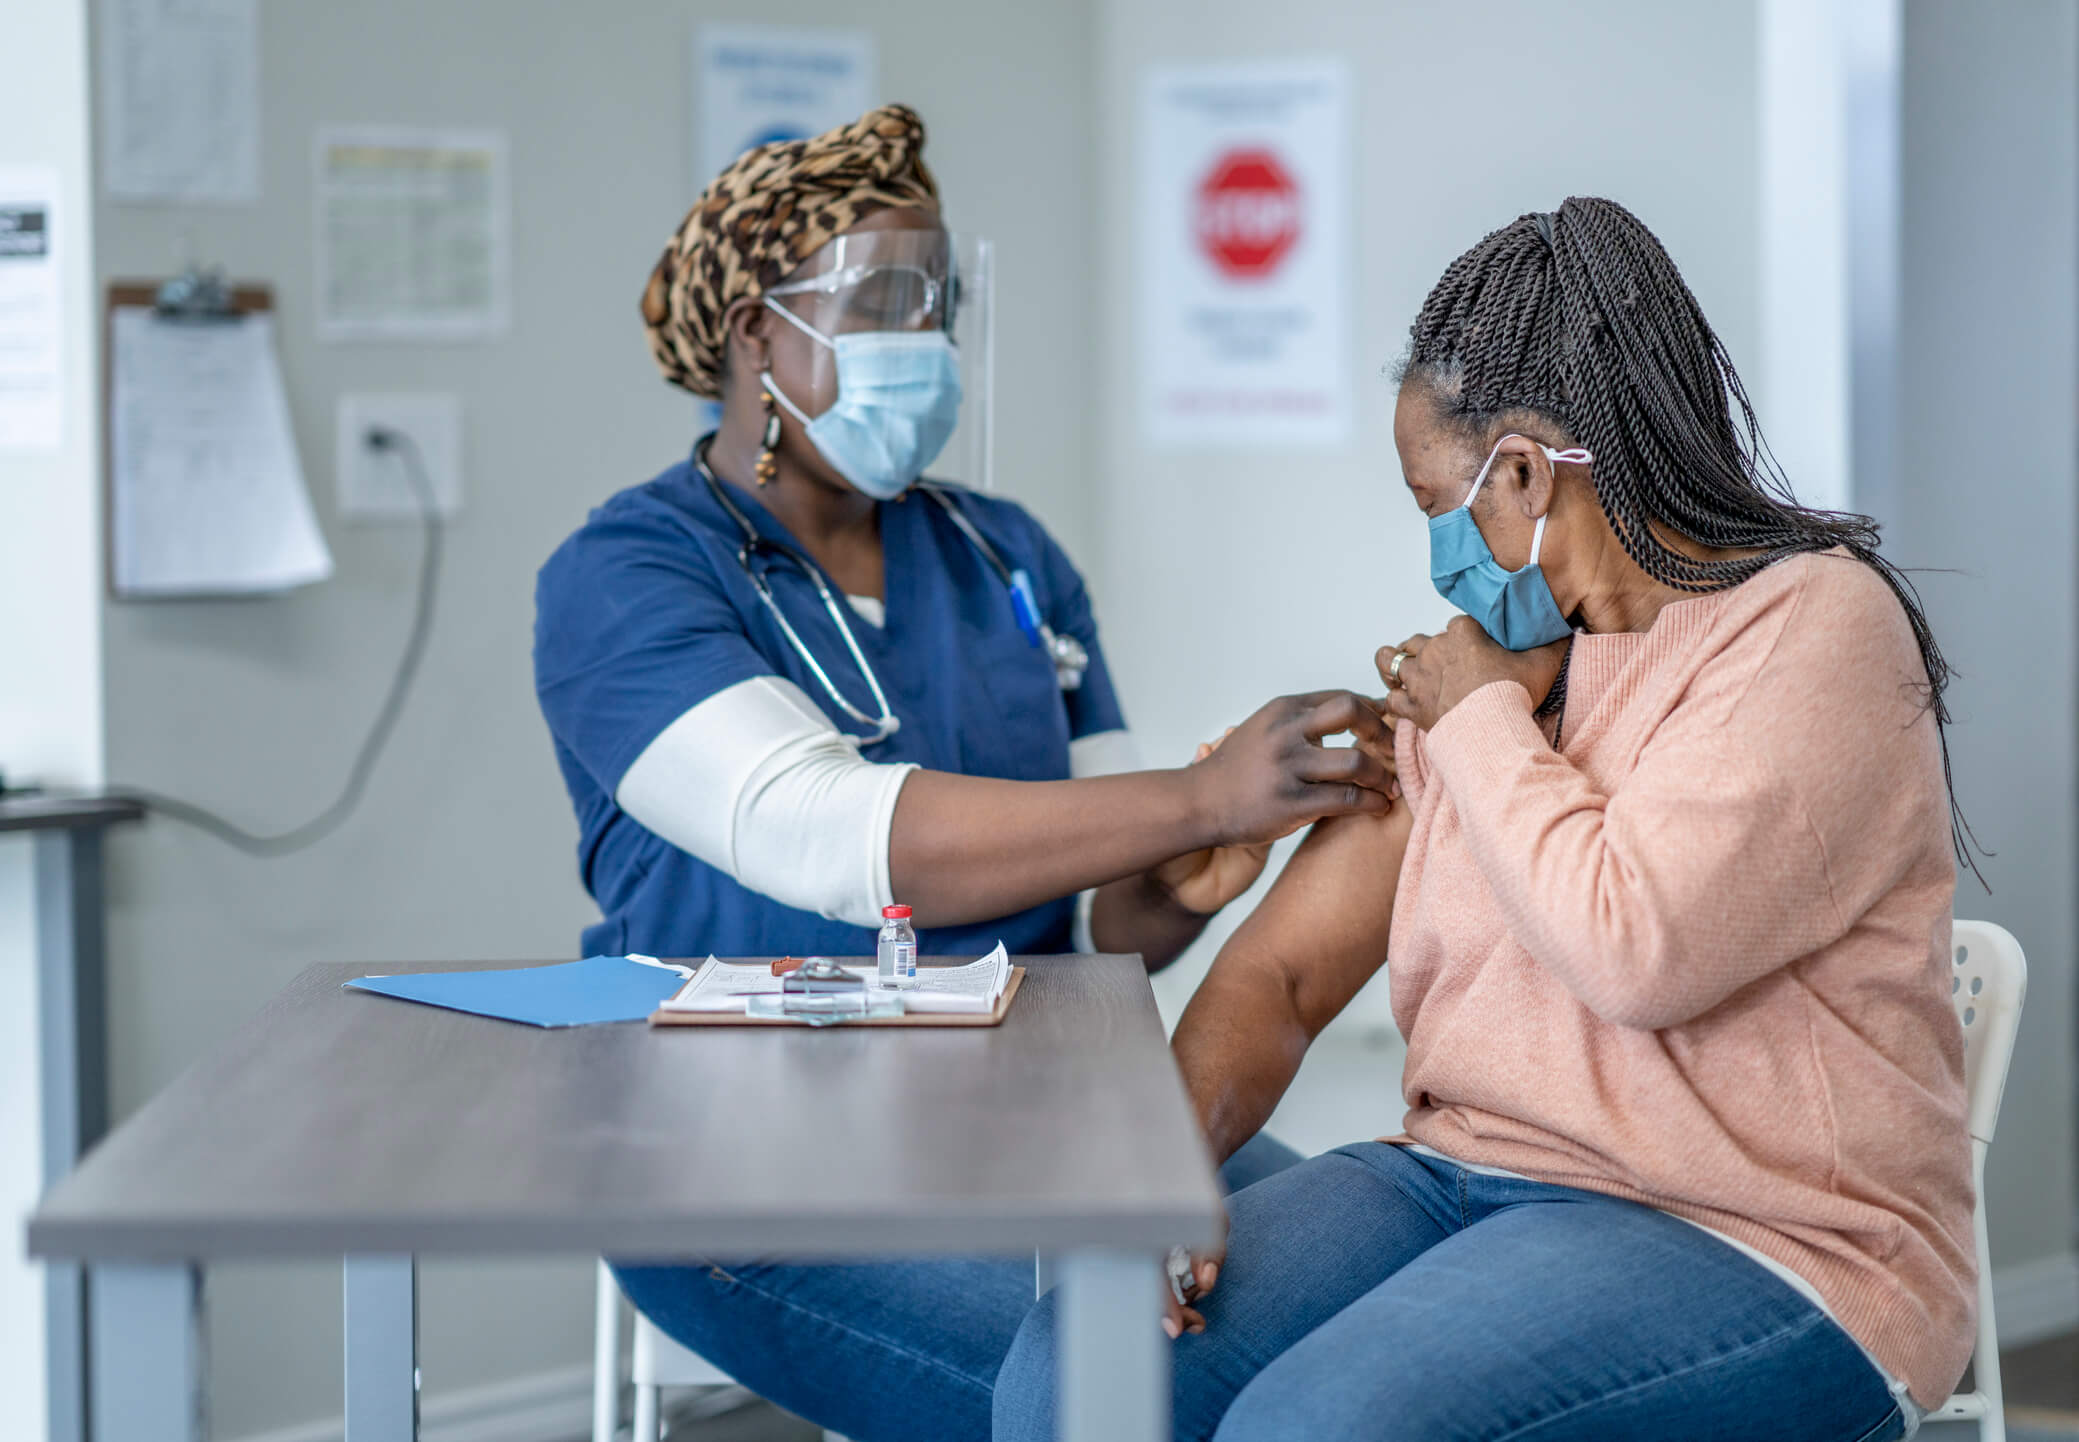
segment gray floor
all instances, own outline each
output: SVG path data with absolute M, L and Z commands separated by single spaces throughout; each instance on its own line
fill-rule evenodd
M 822 1430 L 763 1400 L 750 1398 L 720 1415 L 702 1415 L 711 1408 L 701 1406 L 702 1393 L 694 1391 L 666 1392 L 662 1432 L 668 1442 L 825 1442 Z M 555 1442 L 591 1442 L 590 1429 L 558 1438 Z M 619 1437 L 625 1442 L 628 1437 L 625 1408 Z
M 822 1442 L 821 1430 L 761 1400 L 721 1417 L 673 1423 L 666 1431 L 670 1442 Z M 2067 1426 L 2036 1426 L 2009 1419 L 2008 1442 L 2072 1442 L 2079 1437 L 2079 1420 Z M 1931 1425 L 1923 1429 L 1916 1442 L 1975 1442 L 1977 1428 L 1962 1424 Z
M 756 1401 L 724 1416 L 678 1422 L 667 1417 L 666 1435 L 670 1442 L 822 1442 L 823 1435 L 820 1429 L 766 1402 Z

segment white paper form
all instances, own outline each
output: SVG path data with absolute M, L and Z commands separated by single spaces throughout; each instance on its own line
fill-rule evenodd
M 104 0 L 97 13 L 100 33 L 104 177 L 108 195 L 113 200 L 233 203 L 253 202 L 258 197 L 258 41 L 256 0 Z
M 723 963 L 711 957 L 698 970 L 690 983 L 660 1005 L 664 1011 L 704 1013 L 744 1012 L 746 997 L 753 995 L 779 995 L 782 991 L 782 977 L 772 974 L 767 963 L 735 964 Z M 864 968 L 852 968 L 854 974 L 864 974 Z
M 907 1009 L 914 1012 L 986 1012 L 992 1010 L 1008 982 L 1011 972 L 1008 956 L 1000 941 L 990 954 L 972 963 L 957 967 L 918 967 L 918 986 L 902 993 Z
M 63 440 L 63 355 L 57 254 L 54 248 L 57 176 L 53 168 L 0 168 L 0 451 L 57 451 Z
M 116 310 L 112 325 L 111 485 L 114 588 L 120 597 L 262 594 L 320 581 L 331 575 L 332 561 L 313 513 L 292 434 L 270 316 L 262 313 L 215 322 L 163 319 L 144 306 Z
M 901 996 L 906 1011 L 917 1013 L 989 1012 L 1001 996 L 1012 970 L 1004 947 L 1000 942 L 989 955 L 961 966 L 919 966 L 917 986 L 897 992 L 884 992 L 873 986 L 874 967 L 850 965 L 845 969 L 868 980 L 869 997 Z M 743 1013 L 749 997 L 779 995 L 783 990 L 783 977 L 772 974 L 768 963 L 735 964 L 722 962 L 710 957 L 684 989 L 661 1004 L 663 1011 L 694 1013 Z
M 508 328 L 510 307 L 510 224 L 506 139 L 498 132 L 357 128 L 325 130 L 316 144 L 317 248 L 320 339 L 469 339 L 496 336 Z

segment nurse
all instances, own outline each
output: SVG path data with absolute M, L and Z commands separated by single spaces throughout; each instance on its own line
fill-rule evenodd
M 1081 576 L 1042 525 L 1011 501 L 919 482 L 950 434 L 962 399 L 952 332 L 959 284 L 915 114 L 893 105 L 818 137 L 752 150 L 709 185 L 658 261 L 641 303 L 653 352 L 669 381 L 722 403 L 721 423 L 681 463 L 606 502 L 549 560 L 538 579 L 535 660 L 538 695 L 580 824 L 579 868 L 603 916 L 582 938 L 586 953 L 866 954 L 886 904 L 913 905 L 922 953 L 975 956 L 1002 940 L 1013 954 L 1102 949 L 1165 964 L 1260 873 L 1268 842 L 1327 815 L 1388 810 L 1390 735 L 1369 703 L 1342 691 L 1271 701 L 1189 768 L 1138 772 Z M 991 1382 L 1031 1297 L 1031 1267 L 995 1258 L 839 1267 L 753 1265 L 616 1267 L 625 1291 L 658 1324 L 753 1388 L 854 1438 L 987 1436 Z M 926 1357 L 878 1319 L 935 1314 L 972 1354 Z M 818 1359 L 837 1340 L 866 1349 L 885 1386 L 842 1387 Z M 1297 1158 L 1262 1138 L 1227 1163 L 1232 1188 Z M 1323 737 L 1348 731 L 1357 746 L 1322 747 Z
M 1387 809 L 1389 732 L 1364 700 L 1340 691 L 1271 701 L 1196 766 L 1138 772 L 1081 576 L 1045 529 L 1014 502 L 919 481 L 951 433 L 961 401 L 959 359 L 949 335 L 959 290 L 916 115 L 890 105 L 823 136 L 753 149 L 708 186 L 656 264 L 641 302 L 653 353 L 670 382 L 722 402 L 721 426 L 655 479 L 614 496 L 550 557 L 537 582 L 537 692 L 580 826 L 579 868 L 603 916 L 582 938 L 587 954 L 868 954 L 886 904 L 912 905 L 923 954 L 1068 951 L 1081 893 L 1088 893 L 1086 947 L 1169 961 L 1261 870 L 1264 844 L 1324 815 Z M 1360 745 L 1324 748 L 1322 737 L 1348 730 Z

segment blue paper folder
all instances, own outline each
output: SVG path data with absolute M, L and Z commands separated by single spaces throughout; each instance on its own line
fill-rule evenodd
M 362 977 L 346 982 L 345 986 L 473 1014 L 548 1028 L 646 1019 L 665 998 L 679 990 L 686 980 L 679 972 L 618 956 L 598 956 L 571 963 L 506 970 L 451 972 Z

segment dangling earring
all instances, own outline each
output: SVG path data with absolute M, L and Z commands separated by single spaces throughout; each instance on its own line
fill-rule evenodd
M 780 439 L 781 431 L 780 419 L 774 407 L 774 400 L 769 390 L 761 390 L 761 401 L 767 413 L 767 419 L 762 438 L 763 448 L 755 464 L 756 484 L 762 488 L 772 483 L 776 474 L 776 458 L 774 453 Z

